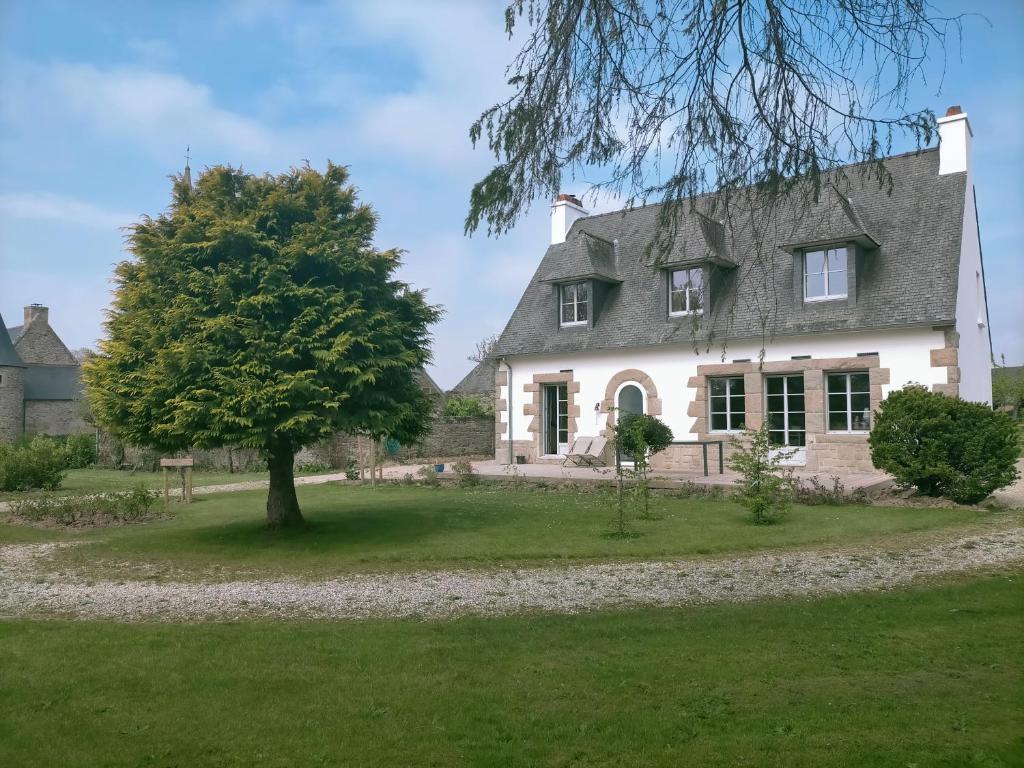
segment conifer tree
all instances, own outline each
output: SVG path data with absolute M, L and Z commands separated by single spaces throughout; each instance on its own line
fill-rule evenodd
M 266 516 L 271 527 L 295 526 L 303 522 L 294 489 L 293 462 L 298 449 L 340 431 L 363 432 L 410 442 L 424 434 L 429 408 L 416 376 L 429 359 L 429 326 L 440 318 L 440 310 L 428 304 L 423 293 L 394 278 L 401 252 L 373 248 L 376 214 L 358 200 L 345 167 L 329 164 L 323 174 L 307 166 L 279 175 L 254 175 L 226 166 L 210 167 L 192 186 L 185 177 L 176 178 L 169 211 L 131 226 L 127 240 L 133 257 L 116 266 L 114 299 L 106 323 L 107 337 L 84 367 L 88 398 L 99 423 L 125 441 L 164 450 L 234 446 L 259 449 L 267 459 L 270 477 Z

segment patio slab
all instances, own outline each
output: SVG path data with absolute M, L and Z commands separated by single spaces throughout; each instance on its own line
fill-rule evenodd
M 554 464 L 528 464 L 510 465 L 490 460 L 470 462 L 474 469 L 482 477 L 496 479 L 510 479 L 516 476 L 521 480 L 537 482 L 548 482 L 552 481 L 610 483 L 615 481 L 614 467 L 589 468 Z M 652 471 L 648 474 L 655 487 L 670 487 L 688 484 L 715 486 L 733 486 L 738 478 L 738 474 L 727 469 L 722 475 L 712 469 L 707 477 L 700 472 Z M 876 491 L 891 485 L 891 478 L 883 473 L 845 474 L 837 476 L 847 491 Z M 397 480 L 410 473 L 415 474 L 416 466 L 390 466 L 383 469 L 384 478 Z M 833 475 L 796 470 L 793 475 L 807 482 L 816 475 L 823 484 L 831 485 Z M 446 465 L 442 477 L 451 474 L 451 465 Z

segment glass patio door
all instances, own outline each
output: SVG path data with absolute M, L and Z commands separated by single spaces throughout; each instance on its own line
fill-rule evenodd
M 618 412 L 617 419 L 621 420 L 625 416 L 629 414 L 643 414 L 644 410 L 643 394 L 637 385 L 628 384 L 619 391 L 617 405 Z M 634 460 L 632 456 L 622 452 L 619 459 L 624 463 L 632 464 Z
M 788 447 L 801 448 L 806 445 L 805 401 L 804 396 L 804 378 L 802 374 L 766 376 L 766 409 L 770 440 L 774 445 Z
M 566 384 L 544 385 L 544 413 L 543 452 L 547 455 L 556 455 L 568 453 L 568 401 Z

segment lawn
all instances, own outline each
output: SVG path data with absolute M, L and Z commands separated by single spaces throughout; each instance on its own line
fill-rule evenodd
M 1020 574 L 990 574 L 890 593 L 853 595 L 830 599 L 563 616 L 531 615 L 447 622 L 265 623 L 181 625 L 124 625 L 82 622 L 0 621 L 0 764 L 7 766 L 493 765 L 510 766 L 1018 766 L 1022 755 L 1024 631 Z
M 795 507 L 779 525 L 754 526 L 747 512 L 734 503 L 696 498 L 656 497 L 652 509 L 655 519 L 632 521 L 633 539 L 611 537 L 614 504 L 608 493 L 528 490 L 515 491 L 486 485 L 476 489 L 410 487 L 394 485 L 375 487 L 336 484 L 297 488 L 308 526 L 302 531 L 271 532 L 265 528 L 265 491 L 215 494 L 199 498 L 192 506 L 176 505 L 174 517 L 143 524 L 92 531 L 27 530 L 22 526 L 0 526 L 0 540 L 78 540 L 81 545 L 63 550 L 61 561 L 100 576 L 111 575 L 115 562 L 118 577 L 202 579 L 284 575 L 313 580 L 350 572 L 524 565 L 634 558 L 664 558 L 748 552 L 765 549 L 879 544 L 899 548 L 901 540 L 954 527 L 981 526 L 1003 519 L 991 512 L 965 508 L 929 509 L 866 507 Z

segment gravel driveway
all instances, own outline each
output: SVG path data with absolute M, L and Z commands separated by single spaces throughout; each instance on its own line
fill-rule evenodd
M 977 534 L 956 536 L 913 549 L 888 552 L 877 550 L 837 552 L 812 551 L 776 553 L 726 559 L 616 563 L 529 569 L 438 571 L 412 573 L 359 575 L 315 583 L 281 580 L 210 583 L 89 582 L 47 573 L 43 564 L 57 544 L 13 545 L 0 547 L 0 616 L 55 616 L 122 621 L 227 620 L 258 617 L 291 618 L 358 619 L 375 617 L 445 619 L 467 614 L 496 615 L 532 610 L 565 613 L 620 606 L 666 606 L 722 602 L 741 602 L 788 596 L 813 596 L 897 587 L 923 577 L 988 568 L 1024 566 L 1024 526 Z

